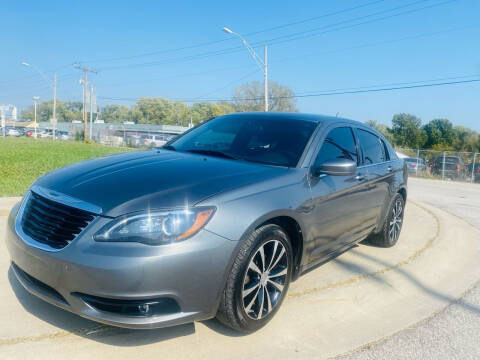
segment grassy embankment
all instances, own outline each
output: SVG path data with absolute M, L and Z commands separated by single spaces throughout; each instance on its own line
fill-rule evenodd
M 86 144 L 78 142 L 64 141 L 54 141 L 46 139 L 14 138 L 9 137 L 5 138 L 0 138 L 0 196 L 21 196 L 33 182 L 40 176 L 57 168 L 87 159 L 127 151 L 130 149 L 115 147 L 109 147 L 97 144 Z

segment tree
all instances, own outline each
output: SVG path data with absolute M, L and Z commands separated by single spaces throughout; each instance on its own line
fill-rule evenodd
M 237 111 L 264 111 L 264 87 L 262 83 L 256 81 L 237 87 L 234 91 L 234 102 Z M 269 81 L 269 111 L 280 112 L 280 111 L 289 112 L 296 112 L 297 110 L 293 91 L 289 88 L 281 85 L 273 81 Z
M 190 115 L 194 124 L 198 124 L 211 118 L 226 114 L 228 113 L 235 112 L 235 108 L 233 104 L 226 102 L 216 103 L 202 102 L 195 103 L 189 108 Z
M 453 126 L 451 122 L 447 119 L 434 119 L 424 126 L 424 129 L 427 135 L 426 147 L 430 148 L 435 147 L 439 148 L 448 149 L 453 148 L 454 137 Z
M 56 109 L 56 116 L 58 122 L 70 122 L 73 120 L 82 118 L 82 102 L 65 102 L 57 98 Z M 50 100 L 41 102 L 37 106 L 37 122 L 48 122 L 52 119 L 53 115 L 53 100 Z M 34 121 L 34 106 L 32 105 L 26 109 L 22 110 L 21 115 L 22 118 L 29 121 Z
M 415 116 L 410 114 L 401 113 L 393 116 L 391 132 L 393 141 L 394 144 L 401 147 L 414 148 L 422 148 L 426 141 L 427 137 L 426 133 L 421 127 L 421 120 Z
M 107 105 L 102 109 L 101 113 L 101 117 L 105 122 L 112 123 L 122 123 L 128 121 L 132 121 L 132 113 L 129 107 L 124 105 L 117 105 L 111 104 L 113 105 Z
M 458 151 L 473 152 L 480 151 L 479 143 L 480 139 L 478 132 L 463 126 L 454 126 L 453 129 L 454 140 L 453 141 L 453 148 Z
M 135 113 L 136 117 L 136 122 L 142 124 L 174 124 L 174 118 L 175 110 L 173 102 L 167 99 L 161 98 L 140 98 L 134 106 Z

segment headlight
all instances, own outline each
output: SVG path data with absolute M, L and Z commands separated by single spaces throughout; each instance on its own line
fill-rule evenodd
M 106 242 L 138 242 L 153 245 L 167 244 L 186 239 L 199 231 L 208 221 L 212 216 L 214 212 L 214 208 L 193 208 L 186 210 L 158 211 L 154 211 L 146 213 L 127 215 L 114 220 L 105 226 L 93 236 L 95 241 Z

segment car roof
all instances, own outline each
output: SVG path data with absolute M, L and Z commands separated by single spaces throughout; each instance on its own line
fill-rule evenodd
M 224 116 L 245 117 L 263 117 L 267 118 L 270 117 L 290 119 L 296 119 L 306 121 L 327 123 L 344 122 L 350 122 L 356 125 L 365 125 L 363 123 L 349 119 L 343 118 L 324 115 L 312 114 L 308 113 L 288 112 L 239 112 L 233 113 L 224 115 Z

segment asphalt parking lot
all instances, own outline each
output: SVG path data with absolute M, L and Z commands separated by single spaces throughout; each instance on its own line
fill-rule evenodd
M 28 294 L 13 276 L 4 244 L 0 256 L 0 320 L 3 325 L 0 329 L 0 358 L 11 359 L 31 358 L 40 359 L 89 359 L 93 356 L 100 356 L 104 359 L 117 359 L 134 357 L 179 359 L 190 358 L 226 358 L 230 359 L 257 358 L 329 358 L 344 354 L 349 358 L 400 358 L 403 353 L 409 358 L 422 356 L 429 340 L 421 341 L 409 353 L 405 353 L 406 344 L 429 332 L 420 327 L 454 326 L 447 318 L 437 319 L 450 311 L 451 307 L 444 310 L 451 302 L 459 298 L 480 279 L 478 260 L 480 253 L 479 231 L 476 224 L 480 197 L 479 190 L 473 185 L 410 179 L 410 200 L 407 205 L 404 229 L 397 247 L 390 249 L 361 245 L 331 262 L 308 273 L 292 284 L 286 301 L 277 315 L 268 326 L 253 334 L 241 336 L 221 326 L 214 320 L 159 330 L 133 331 L 101 325 L 56 308 Z M 3 235 L 6 223 L 5 209 L 11 202 L 4 200 L 4 208 L 0 209 L 0 239 Z M 465 310 L 471 315 L 472 309 L 478 309 L 478 304 L 467 302 L 472 308 Z M 428 354 L 435 354 L 434 349 L 430 349 Z

